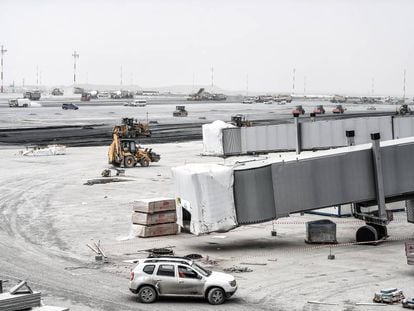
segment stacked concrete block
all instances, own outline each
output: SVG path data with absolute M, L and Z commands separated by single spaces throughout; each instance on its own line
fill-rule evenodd
M 161 198 L 157 199 L 148 199 L 131 202 L 133 211 L 132 216 L 132 229 L 134 236 L 143 237 L 149 237 L 169 235 L 174 235 L 178 233 L 179 228 L 176 222 L 177 221 L 175 199 Z

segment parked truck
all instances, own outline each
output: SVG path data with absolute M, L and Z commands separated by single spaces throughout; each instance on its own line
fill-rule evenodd
M 41 94 L 40 90 L 34 90 L 30 91 L 26 91 L 24 94 L 24 98 L 26 98 L 30 100 L 40 100 L 41 96 Z
M 10 99 L 9 102 L 9 107 L 13 107 L 14 108 L 18 107 L 22 107 L 26 108 L 31 106 L 31 103 L 29 99 L 25 98 L 19 98 L 17 99 Z

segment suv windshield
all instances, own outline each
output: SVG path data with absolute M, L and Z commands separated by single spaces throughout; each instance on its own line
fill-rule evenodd
M 192 267 L 202 274 L 203 276 L 207 276 L 211 275 L 212 272 L 211 271 L 204 268 L 195 263 L 192 263 L 191 267 Z

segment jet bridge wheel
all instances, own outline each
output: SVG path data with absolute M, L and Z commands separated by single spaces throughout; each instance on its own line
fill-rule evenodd
M 366 225 L 359 228 L 356 233 L 356 241 L 359 242 L 375 242 L 382 239 L 386 238 L 388 236 L 387 231 L 387 227 L 385 226 L 374 224 L 366 224 Z
M 372 226 L 370 225 L 366 225 L 359 228 L 356 233 L 356 241 L 359 242 L 373 242 L 378 240 L 378 235 L 377 230 Z

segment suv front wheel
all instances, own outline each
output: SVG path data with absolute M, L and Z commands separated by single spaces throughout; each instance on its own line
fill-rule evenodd
M 209 303 L 213 305 L 218 305 L 224 303 L 225 299 L 225 294 L 222 288 L 214 287 L 208 293 L 207 298 Z
M 143 303 L 151 303 L 155 301 L 157 297 L 157 294 L 154 288 L 150 286 L 144 286 L 142 287 L 141 287 L 138 293 L 138 300 Z

